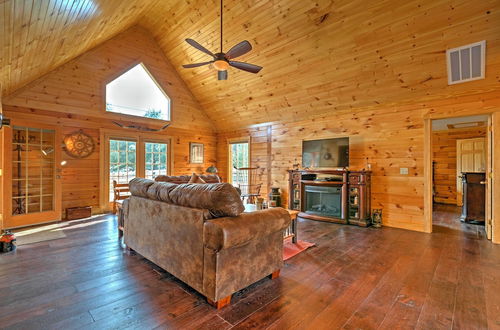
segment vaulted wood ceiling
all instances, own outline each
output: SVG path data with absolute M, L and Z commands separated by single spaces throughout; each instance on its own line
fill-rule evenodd
M 208 60 L 207 56 L 184 43 L 184 38 L 192 38 L 213 51 L 219 51 L 219 1 L 193 0 L 41 0 L 33 1 L 9 0 L 0 4 L 2 49 L 0 77 L 6 94 L 105 40 L 135 23 L 142 25 L 152 33 L 170 61 L 176 68 L 204 109 L 221 130 L 272 121 L 304 119 L 313 115 L 362 107 L 376 107 L 477 93 L 500 88 L 500 0 L 408 0 L 334 0 L 299 1 L 285 0 L 226 0 L 224 12 L 224 51 L 243 39 L 249 39 L 255 49 L 237 60 L 263 65 L 264 69 L 257 75 L 230 69 L 228 81 L 217 81 L 215 71 L 209 67 L 182 69 L 182 64 Z M 487 76 L 486 80 L 447 86 L 445 49 L 487 39 Z
M 6 0 L 0 2 L 0 77 L 2 85 L 3 94 L 8 95 L 18 88 L 35 79 L 108 39 L 136 23 L 146 6 L 151 4 L 151 0 L 135 0 L 131 1 L 115 0 Z

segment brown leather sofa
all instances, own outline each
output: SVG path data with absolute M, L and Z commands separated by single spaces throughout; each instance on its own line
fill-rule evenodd
M 133 179 L 130 183 L 131 196 L 124 204 L 124 243 L 130 248 L 161 267 L 205 296 L 209 302 L 220 308 L 229 303 L 232 294 L 269 275 L 276 278 L 283 263 L 283 231 L 291 221 L 288 212 L 281 208 L 277 208 L 242 214 L 244 208 L 239 195 L 229 183 L 199 184 L 176 184 L 168 182 L 157 182 L 145 179 Z
M 155 181 L 160 182 L 167 182 L 179 184 L 185 183 L 189 183 L 190 180 L 192 176 L 188 175 L 174 176 L 162 175 L 158 175 L 160 176 L 155 177 Z M 203 175 L 196 175 L 200 178 L 205 182 L 208 183 L 220 183 L 222 182 L 219 176 L 214 174 L 209 174 L 205 175 L 201 174 Z

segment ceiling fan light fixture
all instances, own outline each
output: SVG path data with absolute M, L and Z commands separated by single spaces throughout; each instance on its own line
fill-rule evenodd
M 194 68 L 210 64 L 217 70 L 218 76 L 218 80 L 227 80 L 229 66 L 240 70 L 256 74 L 263 68 L 260 66 L 243 62 L 234 61 L 234 59 L 243 55 L 252 50 L 251 44 L 246 40 L 242 41 L 231 48 L 225 54 L 223 51 L 223 0 L 220 0 L 220 52 L 214 54 L 203 46 L 194 40 L 189 38 L 185 39 L 188 44 L 200 51 L 212 57 L 214 59 L 206 62 L 187 64 L 182 65 L 185 68 Z
M 213 66 L 219 71 L 226 71 L 229 67 L 229 63 L 227 61 L 223 60 L 216 60 L 215 62 L 214 60 Z

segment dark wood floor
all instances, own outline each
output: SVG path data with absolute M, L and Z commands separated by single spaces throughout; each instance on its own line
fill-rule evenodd
M 75 328 L 122 329 L 178 328 L 183 329 L 267 328 L 276 329 L 451 329 L 492 329 L 500 327 L 500 247 L 485 241 L 483 229 L 476 226 L 459 224 L 454 207 L 436 206 L 434 231 L 432 235 L 390 228 L 376 229 L 355 227 L 302 220 L 299 224 L 300 237 L 318 245 L 287 261 L 278 280 L 265 279 L 234 295 L 232 305 L 219 311 L 214 309 L 197 293 L 137 255 L 125 254 L 117 239 L 115 219 L 110 216 L 70 223 L 64 229 L 67 238 L 19 247 L 16 252 L 0 255 L 0 328 L 17 329 L 71 329 Z

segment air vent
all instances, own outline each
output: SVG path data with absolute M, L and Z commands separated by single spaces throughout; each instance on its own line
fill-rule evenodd
M 485 75 L 485 51 L 486 41 L 479 42 L 452 49 L 447 50 L 446 54 L 447 58 L 448 74 L 448 85 L 459 83 L 481 79 L 484 79 Z

